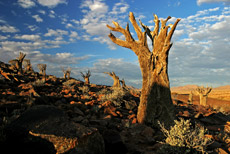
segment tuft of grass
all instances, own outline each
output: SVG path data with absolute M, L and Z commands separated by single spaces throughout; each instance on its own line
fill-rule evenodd
M 198 152 L 206 153 L 206 149 L 209 144 L 211 144 L 211 139 L 205 136 L 205 134 L 207 130 L 203 127 L 198 127 L 196 124 L 195 128 L 192 128 L 191 126 L 190 120 L 185 120 L 182 118 L 181 117 L 179 121 L 175 120 L 175 125 L 170 128 L 170 130 L 167 130 L 159 121 L 159 124 L 161 128 L 161 130 L 164 134 L 166 138 L 165 143 L 167 144 L 163 145 L 163 146 L 161 150 L 171 151 L 175 150 L 175 152 L 178 152 L 178 150 L 182 150 L 181 153 L 183 150 L 183 153 L 194 153 L 194 150 Z

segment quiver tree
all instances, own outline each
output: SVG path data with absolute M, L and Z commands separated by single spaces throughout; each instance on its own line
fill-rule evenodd
M 126 85 L 124 79 L 120 80 L 120 81 L 122 84 L 122 88 L 126 88 Z
M 140 103 L 138 108 L 137 119 L 139 123 L 148 123 L 154 126 L 158 126 L 157 121 L 164 122 L 167 127 L 173 124 L 175 116 L 174 109 L 171 98 L 170 88 L 168 74 L 168 57 L 169 51 L 172 46 L 171 39 L 177 25 L 180 20 L 181 19 L 177 19 L 173 26 L 172 24 L 166 25 L 167 21 L 171 18 L 170 16 L 165 20 L 161 19 L 161 27 L 159 26 L 160 22 L 157 16 L 158 15 L 154 15 L 154 20 L 155 26 L 153 31 L 150 30 L 148 26 L 144 25 L 140 20 L 140 24 L 144 30 L 143 32 L 137 22 L 132 12 L 129 13 L 129 19 L 133 26 L 139 40 L 134 40 L 134 39 L 129 30 L 129 23 L 124 30 L 118 23 L 113 21 L 114 27 L 107 25 L 107 26 L 111 31 L 120 32 L 125 36 L 125 40 L 122 40 L 116 37 L 111 33 L 107 36 L 116 44 L 123 47 L 131 49 L 137 56 L 139 61 L 143 81 L 142 82 L 142 87 L 141 94 Z M 152 50 L 151 52 L 147 42 L 147 35 L 151 41 Z M 170 31 L 168 31 L 170 27 Z
M 24 59 L 23 64 L 25 71 L 26 72 L 32 72 L 33 70 L 31 63 L 29 59 Z
M 12 66 L 12 68 L 17 70 L 18 72 L 18 74 L 23 74 L 22 65 L 24 59 L 26 55 L 27 54 L 23 54 L 22 52 L 20 52 L 19 57 L 16 59 L 10 60 L 9 62 Z
M 188 102 L 189 104 L 193 104 L 193 94 L 192 90 L 189 94 Z
M 117 76 L 116 75 L 114 72 L 105 72 L 103 73 L 107 74 L 113 78 L 114 84 L 113 82 L 113 87 L 121 87 L 119 77 Z
M 89 69 L 88 72 L 84 74 L 81 72 L 80 72 L 82 77 L 84 78 L 85 82 L 86 85 L 90 84 L 90 82 L 89 78 L 91 75 L 91 73 Z
M 200 98 L 200 105 L 205 106 L 207 105 L 207 98 L 209 93 L 211 92 L 212 88 L 213 87 L 206 87 L 206 88 L 203 86 L 198 86 L 196 89 L 197 94 L 199 94 Z
M 45 64 L 37 64 L 37 66 L 40 72 L 39 73 L 39 74 L 44 76 L 45 78 L 46 76 L 46 69 L 47 65 Z
M 64 76 L 63 75 L 64 79 L 70 79 L 71 69 L 72 68 L 67 68 L 66 71 L 63 67 L 62 69 Z

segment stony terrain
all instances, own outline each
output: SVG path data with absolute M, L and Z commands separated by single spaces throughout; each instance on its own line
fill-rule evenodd
M 0 62 L 0 141 L 1 151 L 8 151 L 5 153 L 13 153 L 17 152 L 28 153 L 48 153 L 91 154 L 150 154 L 157 153 L 163 144 L 165 138 L 161 130 L 144 125 L 138 124 L 136 118 L 137 109 L 139 102 L 140 92 L 134 89 L 128 88 L 124 89 L 118 88 L 113 88 L 108 86 L 91 84 L 87 85 L 83 82 L 72 78 L 68 80 L 49 75 L 45 79 L 36 72 L 19 75 L 9 68 L 8 64 Z M 179 95 L 173 94 L 172 96 L 177 117 L 182 117 L 186 119 L 190 119 L 193 124 L 197 123 L 204 126 L 208 129 L 207 137 L 211 138 L 213 142 L 208 147 L 210 153 L 229 153 L 230 149 L 230 116 L 228 111 L 221 112 L 217 109 L 213 109 L 211 106 L 205 107 L 200 106 L 197 102 L 198 98 L 194 98 L 194 104 L 187 103 L 188 97 L 185 95 Z

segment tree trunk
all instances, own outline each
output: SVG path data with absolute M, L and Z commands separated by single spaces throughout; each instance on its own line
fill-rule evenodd
M 158 126 L 158 121 L 163 122 L 166 127 L 170 126 L 174 123 L 175 117 L 174 109 L 171 98 L 171 94 L 168 75 L 167 70 L 168 69 L 167 62 L 168 61 L 167 57 L 163 58 L 164 57 L 155 57 L 152 55 L 148 55 L 148 57 L 141 57 L 143 56 L 138 57 L 141 69 L 143 81 L 142 84 L 140 103 L 138 108 L 137 119 L 139 123 L 144 123 L 149 124 L 153 126 Z

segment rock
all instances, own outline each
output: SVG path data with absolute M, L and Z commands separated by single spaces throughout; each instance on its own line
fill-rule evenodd
M 119 133 L 120 132 L 118 132 L 114 130 L 108 129 L 104 131 L 102 135 L 104 139 L 105 143 L 105 149 L 106 153 L 111 154 L 125 154 L 127 153 L 127 149 L 124 144 Z
M 129 101 L 125 101 L 125 106 L 127 110 L 133 110 L 137 105 L 135 101 L 133 100 Z
M 77 123 L 79 123 L 83 121 L 84 119 L 85 118 L 81 116 L 77 116 L 77 117 L 72 118 L 72 122 L 73 121 Z
M 99 132 L 96 128 L 92 128 L 86 127 L 81 124 L 75 123 L 68 120 L 68 118 L 63 111 L 53 106 L 45 105 L 38 105 L 40 106 L 35 106 L 31 108 L 25 112 L 17 119 L 11 123 L 6 127 L 6 137 L 9 142 L 14 144 L 8 144 L 12 147 L 16 146 L 15 143 L 15 139 L 22 144 L 27 147 L 29 143 L 34 141 L 34 139 L 31 140 L 27 139 L 31 136 L 34 138 L 38 138 L 44 140 L 50 144 L 51 142 L 57 152 L 58 153 L 62 153 L 70 151 L 75 151 L 76 153 L 81 150 L 85 151 L 89 153 L 99 154 L 104 153 L 104 142 L 102 137 Z M 36 151 L 30 152 L 35 153 Z M 21 152 L 20 150 L 16 152 Z
M 218 113 L 214 113 L 207 117 L 201 118 L 200 121 L 210 124 L 215 125 L 223 125 L 228 121 L 230 120 L 230 116 L 227 116 L 220 112 Z
M 74 110 L 75 113 L 79 115 L 84 116 L 84 114 L 79 108 L 75 107 Z
M 143 128 L 145 129 L 141 132 L 141 136 L 142 135 L 145 137 L 151 137 L 149 138 L 154 137 L 152 136 L 156 133 L 155 132 L 152 128 L 147 126 L 146 128 Z

